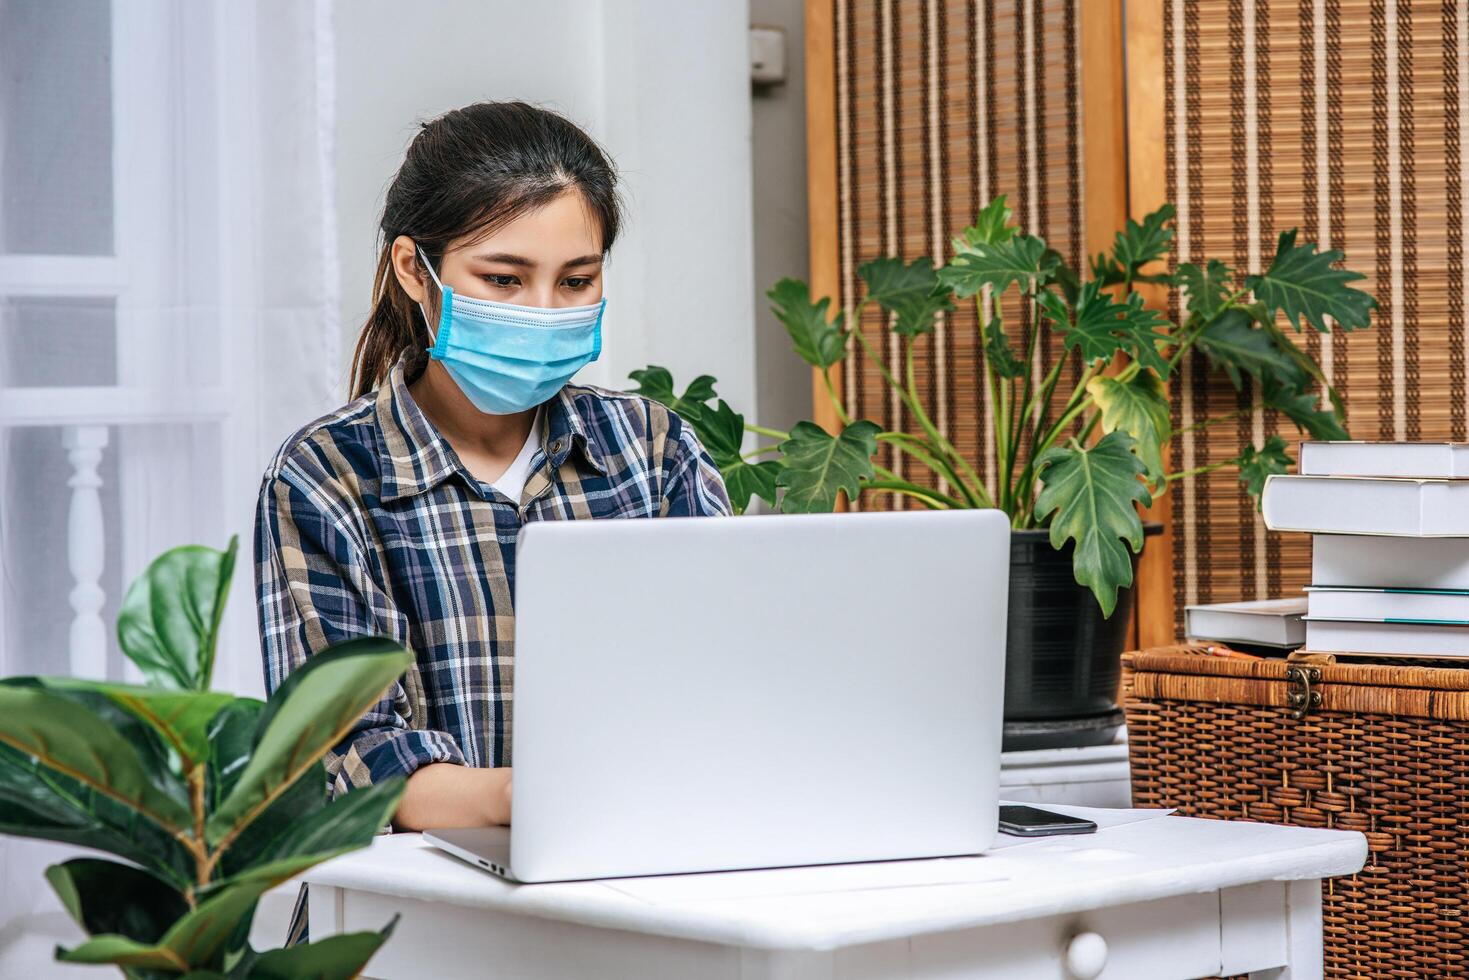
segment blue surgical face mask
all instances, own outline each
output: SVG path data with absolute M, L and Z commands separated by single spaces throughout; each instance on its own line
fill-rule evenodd
M 525 412 L 548 400 L 581 368 L 600 356 L 600 325 L 606 298 L 594 305 L 562 308 L 529 307 L 463 296 L 443 284 L 420 248 L 419 255 L 441 293 L 440 318 L 429 357 L 440 361 L 470 401 L 483 413 L 501 415 Z

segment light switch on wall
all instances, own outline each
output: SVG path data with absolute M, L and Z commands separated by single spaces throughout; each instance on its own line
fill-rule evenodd
M 782 83 L 786 80 L 786 36 L 783 28 L 773 27 L 751 26 L 750 33 L 751 78 L 754 85 L 766 85 Z

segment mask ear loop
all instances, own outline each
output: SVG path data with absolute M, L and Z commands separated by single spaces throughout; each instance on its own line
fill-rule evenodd
M 416 242 L 415 247 L 420 260 L 427 270 L 441 295 L 441 314 L 439 327 L 436 331 L 428 317 L 422 302 L 417 304 L 434 344 L 428 349 L 431 357 L 440 357 L 443 352 L 442 348 L 447 345 L 448 336 L 447 323 L 452 302 L 452 289 L 443 285 L 427 256 Z

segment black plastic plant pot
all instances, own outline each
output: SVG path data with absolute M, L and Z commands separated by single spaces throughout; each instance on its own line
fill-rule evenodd
M 1004 748 L 1009 751 L 1110 743 L 1122 721 L 1115 699 L 1120 679 L 1120 656 L 1126 644 L 1133 588 L 1121 589 L 1112 617 L 1106 619 L 1092 591 L 1076 583 L 1072 563 L 1074 544 L 1069 541 L 1060 551 L 1051 546 L 1048 530 L 1012 530 L 1004 708 L 1005 725 Z M 1145 537 L 1161 534 L 1162 524 L 1145 524 Z M 1135 581 L 1138 555 L 1131 556 Z

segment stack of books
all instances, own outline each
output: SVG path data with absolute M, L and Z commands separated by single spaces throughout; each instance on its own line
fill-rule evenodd
M 1302 444 L 1298 474 L 1269 477 L 1261 504 L 1265 523 L 1272 530 L 1312 533 L 1312 583 L 1306 590 L 1305 645 L 1310 651 L 1387 656 L 1469 657 L 1469 444 L 1427 443 L 1308 442 Z

